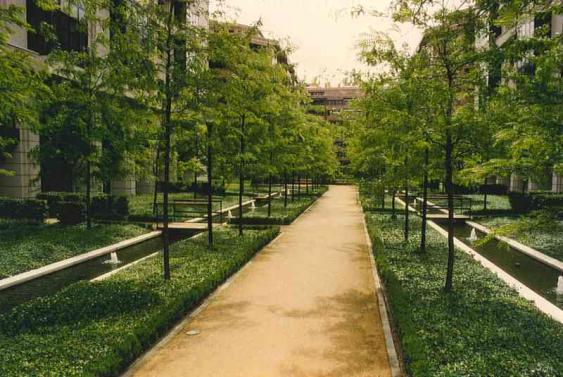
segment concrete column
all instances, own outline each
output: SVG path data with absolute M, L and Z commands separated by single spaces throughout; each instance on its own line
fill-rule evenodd
M 563 175 L 558 174 L 554 172 L 552 176 L 552 191 L 555 193 L 563 193 Z
M 508 187 L 510 186 L 510 179 L 507 177 L 500 176 L 496 176 L 496 184 L 500 185 L 504 185 Z
M 513 192 L 522 192 L 524 185 L 525 181 L 522 177 L 515 173 L 512 173 L 510 177 L 510 183 L 509 190 Z M 527 184 L 526 187 L 527 189 Z
M 131 196 L 136 195 L 136 181 L 134 176 L 130 176 L 132 177 L 127 177 L 122 180 L 115 180 L 111 181 L 111 193 L 114 195 L 127 196 Z
M 19 138 L 19 142 L 11 158 L 0 164 L 0 168 L 13 172 L 15 175 L 7 176 L 0 176 L 0 196 L 5 196 L 17 198 L 27 198 L 34 197 L 40 190 L 41 185 L 39 164 L 30 156 L 30 152 L 39 145 L 39 136 L 28 129 L 22 127 L 18 128 Z
M 497 180 L 496 176 L 489 176 L 491 177 L 487 177 L 485 181 L 487 185 L 490 185 L 495 184 Z
M 153 179 L 149 179 L 145 178 L 136 182 L 136 194 L 141 195 L 153 194 L 154 192 L 155 184 Z

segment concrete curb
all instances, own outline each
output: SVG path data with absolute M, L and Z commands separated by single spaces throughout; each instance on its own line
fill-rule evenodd
M 127 240 L 82 254 L 60 261 L 32 270 L 0 280 L 0 291 L 14 286 L 19 285 L 38 278 L 85 262 L 135 245 L 160 236 L 162 231 L 154 231 Z
M 490 261 L 473 249 L 462 242 L 458 238 L 454 237 L 454 243 L 457 248 L 469 255 L 487 269 L 502 280 L 510 287 L 516 291 L 521 297 L 533 303 L 538 309 L 540 311 L 558 322 L 563 323 L 563 311 L 553 304 L 507 273 L 495 264 Z M 433 221 L 427 221 L 428 225 L 431 227 L 444 237 L 448 237 L 448 232 Z M 405 205 L 404 201 L 397 199 L 401 205 Z
M 384 286 L 383 286 L 379 277 L 375 260 L 373 253 L 373 245 L 370 238 L 363 210 L 362 211 L 362 220 L 366 242 L 368 246 L 368 251 L 372 268 L 372 273 L 374 281 L 374 289 L 378 299 L 379 311 L 382 323 L 385 341 L 392 377 L 401 377 L 404 375 L 399 360 L 396 349 L 393 336 L 387 303 L 388 302 Z

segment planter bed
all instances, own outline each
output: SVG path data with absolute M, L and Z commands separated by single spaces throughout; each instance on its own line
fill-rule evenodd
M 143 352 L 147 350 L 179 320 L 232 274 L 237 271 L 258 251 L 277 235 L 279 228 L 269 228 L 265 230 L 246 230 L 244 237 L 238 237 L 235 230 L 225 229 L 216 232 L 214 251 L 208 251 L 205 237 L 186 240 L 173 245 L 171 249 L 171 281 L 165 283 L 162 278 L 162 258 L 150 258 L 99 283 L 83 282 L 74 284 L 53 296 L 36 300 L 18 307 L 0 318 L 0 376 L 117 376 Z
M 287 208 L 284 207 L 284 200 L 277 198 L 272 201 L 271 217 L 268 217 L 268 209 L 267 204 L 261 207 L 256 208 L 254 212 L 249 212 L 243 215 L 243 223 L 250 225 L 254 224 L 275 225 L 289 225 L 314 202 L 316 201 L 317 197 L 313 196 L 294 200 L 293 203 L 289 198 Z M 236 216 L 229 221 L 233 224 L 238 224 L 239 220 Z M 238 214 L 235 210 L 232 215 L 237 216 Z
M 26 223 L 5 220 L 0 223 L 0 278 L 4 278 L 33 269 L 68 258 L 102 247 L 110 245 L 145 233 L 146 229 L 133 225 L 95 225 L 89 231 L 84 225 L 66 226 L 55 224 L 50 225 Z
M 563 326 L 537 311 L 533 305 L 522 298 L 498 278 L 462 252 L 456 252 L 453 293 L 447 294 L 443 292 L 447 258 L 447 244 L 445 239 L 432 229 L 428 230 L 427 255 L 417 254 L 420 220 L 412 218 L 413 231 L 410 244 L 405 245 L 403 241 L 403 220 L 401 215 L 394 221 L 389 215 L 368 213 L 366 218 L 380 275 L 386 287 L 393 319 L 402 348 L 407 371 L 411 376 L 560 376 L 563 369 Z

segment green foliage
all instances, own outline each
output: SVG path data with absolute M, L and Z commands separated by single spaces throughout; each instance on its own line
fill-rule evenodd
M 310 198 L 297 199 L 288 202 L 287 207 L 284 207 L 284 203 L 283 199 L 273 199 L 271 207 L 271 216 L 268 218 L 268 212 L 267 205 L 256 208 L 255 212 L 250 212 L 244 215 L 242 223 L 251 225 L 255 224 L 276 225 L 289 225 L 310 206 L 316 201 L 317 196 Z M 239 220 L 236 217 L 230 220 L 230 223 L 238 224 Z
M 56 215 L 62 225 L 75 225 L 81 223 L 85 220 L 86 216 L 86 205 L 82 202 L 69 202 L 63 201 L 57 203 L 55 207 Z
M 0 196 L 0 217 L 15 219 L 26 219 L 40 222 L 44 220 L 47 214 L 47 206 L 45 201 L 32 199 L 24 199 L 2 198 Z
M 2 224 L 0 221 L 0 278 L 2 278 L 33 269 L 105 246 L 142 234 L 145 229 L 132 225 L 96 225 L 89 231 L 82 225 L 71 226 L 26 224 L 19 221 L 13 221 Z
M 200 238 L 181 241 L 171 247 L 171 267 L 173 279 L 165 282 L 161 277 L 161 263 L 159 258 L 152 258 L 130 268 L 104 281 L 96 283 L 83 282 L 75 284 L 52 296 L 38 299 L 18 307 L 0 317 L 0 374 L 4 376 L 76 376 L 93 375 L 116 376 L 141 353 L 149 348 L 179 320 L 232 274 L 238 270 L 258 251 L 277 235 L 278 228 L 264 230 L 248 230 L 242 238 L 231 230 L 217 231 L 214 250 L 209 250 L 204 239 Z
M 61 202 L 76 202 L 83 201 L 84 199 L 83 195 L 79 193 L 57 192 L 41 192 L 36 197 L 37 199 L 46 201 L 48 209 L 48 213 L 50 217 L 58 217 L 58 209 L 57 205 Z
M 99 195 L 92 198 L 92 217 L 106 220 L 111 219 L 125 219 L 129 214 L 129 206 L 128 197 L 124 196 L 106 195 Z
M 518 296 L 516 292 L 465 254 L 457 252 L 455 292 L 447 293 L 443 292 L 443 273 L 447 260 L 447 245 L 440 235 L 431 229 L 428 234 L 428 252 L 423 255 L 416 253 L 418 242 L 414 239 L 406 246 L 402 234 L 402 219 L 393 220 L 386 214 L 367 214 L 368 228 L 372 239 L 379 272 L 386 286 L 392 313 L 404 353 L 408 372 L 413 376 L 483 376 L 487 375 L 504 376 L 559 376 L 563 366 L 563 326 L 537 311 L 533 305 Z M 420 222 L 416 220 L 413 224 L 413 230 L 418 229 Z

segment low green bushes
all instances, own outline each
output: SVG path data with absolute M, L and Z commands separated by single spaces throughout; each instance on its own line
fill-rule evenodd
M 37 195 L 37 199 L 46 201 L 48 209 L 48 213 L 50 217 L 58 217 L 59 204 L 63 202 L 69 202 L 76 203 L 84 201 L 84 195 L 80 193 L 58 192 L 44 192 Z
M 83 225 L 70 226 L 34 224 L 28 224 L 19 221 L 0 223 L 0 279 L 33 269 L 102 247 L 146 233 L 146 229 L 133 225 L 96 225 L 91 229 L 86 229 Z
M 519 297 L 517 293 L 471 258 L 462 252 L 457 252 L 454 279 L 454 292 L 447 294 L 443 290 L 447 260 L 447 245 L 445 239 L 431 229 L 428 233 L 428 252 L 422 255 L 417 252 L 420 221 L 414 218 L 412 223 L 414 235 L 408 245 L 403 242 L 403 219 L 392 220 L 389 215 L 368 213 L 366 218 L 380 275 L 386 287 L 393 319 L 401 344 L 408 373 L 413 376 L 561 376 L 563 369 L 563 326 L 542 314 L 530 303 Z
M 47 205 L 45 201 L 33 199 L 22 199 L 0 198 L 0 218 L 21 219 L 37 221 L 39 222 L 44 220 L 47 214 Z
M 85 221 L 86 207 L 83 202 L 59 202 L 54 204 L 56 211 L 55 213 L 61 224 L 66 225 L 75 225 Z
M 124 220 L 129 214 L 129 205 L 128 198 L 124 196 L 104 195 L 99 195 L 92 198 L 91 211 L 92 209 L 92 216 L 95 218 L 107 220 Z
M 512 209 L 517 212 L 522 213 L 526 213 L 534 210 L 549 209 L 555 209 L 563 212 L 563 194 L 543 193 L 539 192 L 529 193 L 510 192 L 508 195 Z
M 182 241 L 171 247 L 171 264 L 172 280 L 167 282 L 162 279 L 161 258 L 151 258 L 115 275 L 108 280 L 96 283 L 83 282 L 75 284 L 50 297 L 42 298 L 20 306 L 0 317 L 0 376 L 115 376 L 166 333 L 174 324 L 231 275 L 238 270 L 259 250 L 277 235 L 278 228 L 265 230 L 249 230 L 240 238 L 234 230 L 217 230 L 215 240 L 215 248 L 209 251 L 204 237 Z

